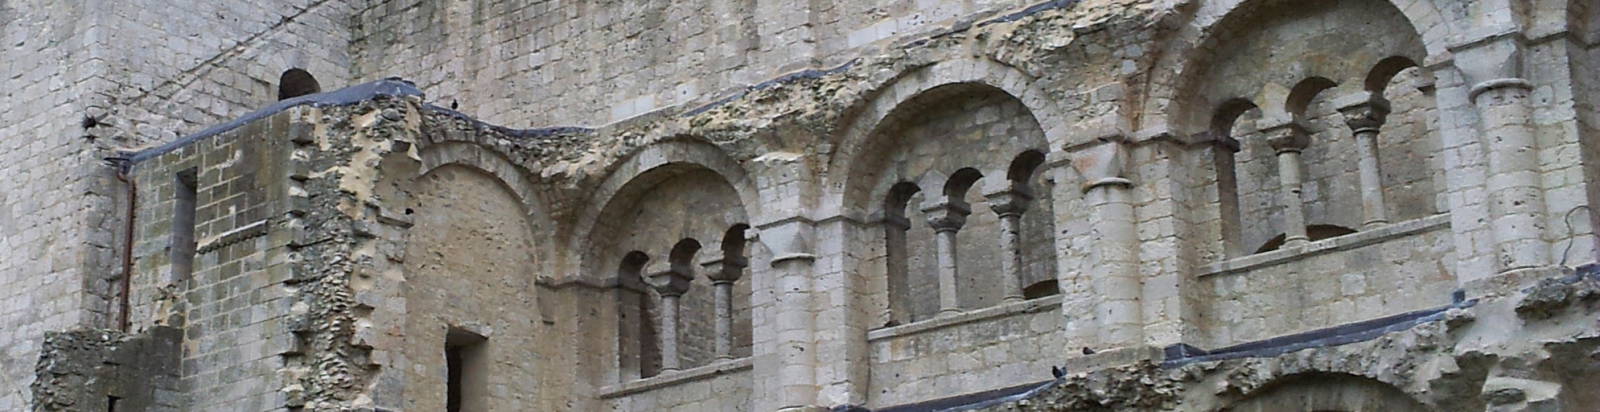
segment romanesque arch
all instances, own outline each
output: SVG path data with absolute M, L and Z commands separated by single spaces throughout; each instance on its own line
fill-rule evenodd
M 1047 97 L 1043 86 L 1032 76 L 1018 69 L 987 59 L 953 59 L 914 69 L 891 79 L 872 93 L 867 94 L 868 100 L 858 109 L 843 118 L 838 134 L 833 138 L 836 148 L 829 158 L 820 216 L 830 216 L 835 214 L 858 215 L 867 213 L 862 199 L 848 197 L 858 193 L 859 185 L 868 184 L 857 181 L 855 170 L 875 131 L 896 109 L 903 108 L 908 101 L 930 90 L 944 86 L 960 84 L 981 85 L 1002 91 L 1020 102 L 1035 119 L 1042 129 L 1045 142 L 1063 143 L 1070 139 L 1063 115 Z
M 1429 216 L 1442 211 L 1437 184 L 1442 184 L 1442 170 L 1436 157 L 1441 139 L 1437 135 L 1431 78 L 1415 68 L 1427 53 L 1427 42 L 1398 11 L 1387 3 L 1375 0 L 1306 7 L 1267 3 L 1231 13 L 1209 29 L 1239 40 L 1205 47 L 1206 53 L 1192 57 L 1197 61 L 1216 61 L 1188 74 L 1177 90 L 1172 125 L 1179 130 L 1203 131 L 1212 139 L 1238 145 L 1219 151 L 1218 173 L 1219 192 L 1234 198 L 1224 199 L 1219 211 L 1224 227 L 1216 256 L 1238 256 L 1266 248 L 1274 237 L 1286 236 L 1289 242 L 1312 240 L 1304 227 L 1311 225 L 1357 230 Z M 1298 165 L 1296 170 L 1282 169 L 1287 165 Z M 1324 27 L 1319 31 L 1298 28 Z M 1273 42 L 1250 40 L 1272 38 Z
M 1436 47 L 1433 29 L 1414 26 L 1418 10 L 1401 10 L 1383 0 L 1310 3 L 1259 1 L 1197 13 L 1198 45 L 1175 80 L 1166 126 L 1212 144 L 1198 159 L 1215 186 L 1216 199 L 1195 212 L 1205 216 L 1195 229 L 1217 238 L 1196 243 L 1204 262 L 1226 264 L 1247 256 L 1270 256 L 1307 265 L 1314 259 L 1311 250 L 1391 228 L 1419 224 L 1444 212 L 1444 160 L 1432 76 L 1417 66 Z M 1235 323 L 1221 321 L 1203 325 L 1195 344 L 1220 346 L 1267 338 L 1294 325 L 1306 329 L 1380 316 L 1378 308 L 1391 313 L 1447 303 L 1445 291 L 1454 284 L 1451 270 L 1435 276 L 1419 277 L 1394 285 L 1425 292 L 1401 299 L 1395 292 L 1371 292 L 1356 273 L 1343 282 L 1350 289 L 1334 293 L 1309 286 L 1328 279 L 1329 273 L 1249 276 L 1250 271 L 1229 271 L 1196 284 L 1211 296 L 1197 300 L 1200 320 L 1245 318 Z M 1334 307 L 1357 296 L 1367 302 L 1359 316 Z M 1294 310 L 1276 310 L 1259 302 L 1304 302 Z M 1269 264 L 1258 269 L 1268 272 L 1279 270 Z
M 1378 412 L 1427 412 L 1432 410 L 1399 389 L 1379 381 L 1354 375 L 1326 373 L 1310 373 L 1280 378 L 1249 394 L 1245 398 L 1219 409 L 1224 412 Z
M 1192 109 L 1177 103 L 1179 96 L 1201 71 L 1209 64 L 1209 55 L 1222 37 L 1231 37 L 1237 28 L 1224 24 L 1226 20 L 1251 11 L 1285 3 L 1281 0 L 1221 0 L 1202 2 L 1197 9 L 1188 13 L 1189 18 L 1173 33 L 1163 41 L 1164 47 L 1151 68 L 1148 97 L 1142 99 L 1144 127 L 1166 127 L 1177 133 L 1190 134 L 1205 131 L 1203 114 L 1193 113 Z M 1451 23 L 1430 0 L 1422 0 L 1402 3 L 1379 0 L 1389 4 L 1405 18 L 1420 36 L 1426 56 L 1445 55 L 1456 30 Z M 1417 56 L 1416 61 L 1421 62 L 1423 56 Z
M 403 370 L 407 375 L 407 409 L 445 410 L 446 376 L 461 377 L 479 387 L 506 387 L 512 390 L 479 393 L 469 404 L 500 409 L 536 409 L 547 406 L 539 401 L 551 391 L 542 377 L 555 370 L 546 362 L 533 362 L 532 348 L 548 345 L 546 329 L 541 328 L 536 281 L 539 265 L 530 215 L 519 197 L 506 182 L 482 169 L 457 163 L 436 165 L 414 180 L 407 209 L 412 224 L 405 247 L 403 301 L 408 314 L 404 321 L 405 346 L 402 351 L 409 364 Z M 464 344 L 460 336 L 471 336 L 474 360 L 464 363 L 446 357 L 454 347 Z
M 609 370 L 595 374 L 611 384 L 748 356 L 751 352 L 751 283 L 744 233 L 750 222 L 754 193 L 741 167 L 713 146 L 687 137 L 645 146 L 618 165 L 595 192 L 594 203 L 583 216 L 575 250 L 580 251 L 585 282 L 606 285 L 619 303 L 600 321 L 608 338 L 599 339 L 614 350 L 603 351 L 594 364 Z
M 939 339 L 940 334 L 980 333 L 942 324 L 939 319 L 999 314 L 1014 322 L 1031 317 L 993 309 L 1023 307 L 1010 304 L 1055 294 L 1054 203 L 1043 161 L 1054 143 L 1069 139 L 1054 113 L 1053 105 L 1042 101 L 1034 79 L 1019 71 L 987 60 L 959 58 L 914 70 L 883 86 L 863 107 L 847 119 L 825 175 L 821 217 L 839 214 L 852 219 L 857 233 L 841 247 L 858 252 L 845 264 L 864 281 L 865 295 L 857 300 L 866 330 L 872 380 L 864 388 L 867 405 L 894 404 L 905 391 L 898 383 L 918 380 L 920 372 L 898 369 L 920 355 L 909 342 L 919 339 Z M 973 340 L 970 345 L 1015 345 L 1020 349 L 1057 330 L 1047 327 L 1043 333 L 1023 332 Z M 1036 355 L 1021 349 L 1014 351 L 1014 363 L 1026 363 Z M 1054 312 L 1037 314 L 1054 321 Z
M 512 162 L 500 153 L 476 143 L 456 141 L 442 141 L 420 146 L 421 174 L 426 174 L 436 169 L 454 165 L 470 168 L 493 177 L 503 189 L 512 193 L 522 206 L 526 217 L 527 229 L 535 238 L 539 244 L 554 244 L 555 223 L 550 221 L 547 202 L 523 169 Z M 547 248 L 538 248 L 537 262 L 548 271 L 548 264 L 555 259 Z

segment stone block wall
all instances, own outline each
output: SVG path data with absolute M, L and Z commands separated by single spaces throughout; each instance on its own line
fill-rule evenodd
M 1018 8 L 1027 3 L 1015 0 L 957 1 L 879 1 L 838 4 L 827 2 L 799 4 L 761 0 L 699 0 L 691 2 L 626 2 L 492 1 L 456 4 L 412 0 L 373 2 L 357 10 L 353 49 L 361 81 L 397 75 L 415 81 L 437 101 L 461 100 L 468 113 L 491 122 L 516 127 L 559 125 L 604 125 L 675 105 L 697 106 L 790 71 L 843 64 L 856 54 L 877 52 L 880 47 L 892 47 L 893 39 L 926 34 L 959 22 Z M 566 102 L 553 108 L 539 104 L 549 101 Z
M 130 317 L 136 331 L 158 326 L 182 329 L 182 379 L 188 409 L 272 410 L 283 406 L 278 370 L 284 367 L 283 355 L 294 351 L 291 321 L 292 271 L 288 263 L 292 236 L 285 219 L 289 210 L 290 159 L 295 135 L 308 133 L 308 128 L 295 120 L 302 112 L 282 113 L 221 133 L 177 143 L 167 150 L 147 152 L 133 158 L 131 175 L 139 190 Z M 186 252 L 193 265 L 186 270 L 181 263 Z M 182 236 L 186 229 L 193 231 L 187 240 Z M 192 201 L 179 200 L 192 195 Z
M 48 333 L 44 340 L 44 349 L 40 359 L 39 378 L 31 387 L 35 398 L 34 411 L 61 411 L 110 412 L 130 410 L 172 412 L 188 410 L 184 401 L 186 396 L 180 383 L 179 357 L 181 352 L 182 331 L 172 327 L 156 327 L 133 336 L 110 330 L 86 329 Z
M 654 383 L 633 387 L 616 386 L 612 388 L 613 392 L 600 394 L 604 410 L 619 410 L 623 411 L 640 410 L 682 412 L 707 411 L 719 411 L 742 412 L 753 411 L 752 404 L 754 397 L 752 391 L 753 374 L 747 359 L 733 364 L 720 364 L 679 373 L 694 376 L 676 379 L 671 376 L 662 376 L 673 381 Z
M 1453 266 L 1441 263 L 1453 261 L 1453 249 L 1445 216 L 1436 216 L 1391 227 L 1313 243 L 1309 250 L 1283 250 L 1207 267 L 1194 285 L 1204 292 L 1199 315 L 1201 338 L 1187 343 L 1206 350 L 1413 311 L 1441 307 L 1451 303 L 1451 294 L 1457 287 Z
M 97 87 L 102 81 L 91 52 L 98 40 L 89 34 L 94 11 L 85 5 L 42 1 L 9 1 L 0 5 L 0 41 L 8 46 L 0 49 L 0 81 L 6 85 L 0 92 L 0 254 L 0 310 L 0 410 L 27 410 L 31 397 L 26 389 L 33 381 L 33 365 L 39 356 L 44 333 L 81 327 L 114 327 L 108 305 L 113 295 L 110 271 L 118 265 L 113 253 L 118 216 L 108 208 L 116 196 L 111 170 L 101 165 L 99 147 L 107 142 L 89 137 L 83 123 L 89 104 L 77 96 L 83 89 Z
M 6 359 L 35 359 L 41 330 L 105 324 L 116 318 L 118 204 L 136 206 L 132 314 L 136 328 L 182 327 L 181 403 L 192 409 L 266 410 L 344 406 L 437 409 L 443 346 L 457 330 L 488 338 L 498 365 L 487 399 L 515 407 L 767 410 L 782 406 L 891 405 L 1043 379 L 1052 360 L 1077 360 L 1076 348 L 1113 349 L 1187 343 L 1208 349 L 1448 304 L 1452 290 L 1494 298 L 1593 257 L 1596 214 L 1572 215 L 1597 201 L 1592 84 L 1583 79 L 1594 49 L 1565 35 L 1467 39 L 1497 22 L 1469 19 L 1511 11 L 1360 0 L 1304 9 L 1283 3 L 1090 1 L 1049 3 L 898 1 L 887 4 L 782 4 L 752 0 L 702 3 L 404 2 L 303 1 L 248 5 L 208 4 L 180 10 L 171 26 L 149 27 L 156 6 L 140 2 L 112 5 L 107 15 L 14 2 L 2 7 L 8 43 L 29 53 L 0 67 L 24 85 L 6 96 L 42 105 L 3 110 L 0 172 L 16 179 L 0 193 L 0 247 L 0 286 L 20 291 L 0 313 Z M 920 183 L 908 221 L 959 167 L 976 167 L 986 178 L 963 195 L 975 214 L 954 242 L 967 253 L 954 264 L 966 275 L 998 273 L 999 227 L 979 196 L 1025 148 L 1048 156 L 1031 180 L 1041 196 L 1023 222 L 1026 284 L 1056 279 L 1063 296 L 995 307 L 992 278 L 966 277 L 955 313 L 896 326 L 882 315 L 890 290 L 879 206 L 894 183 Z M 1244 127 L 1241 163 L 1216 162 L 1227 142 L 1204 130 L 1223 99 L 1249 98 L 1256 109 L 1238 127 L 1298 116 L 1317 144 L 1305 151 L 1308 224 L 1360 225 L 1348 129 L 1334 106 L 1379 58 L 1401 54 L 1424 66 L 1389 83 L 1394 108 L 1378 145 L 1392 224 L 1274 252 L 1249 254 L 1283 229 L 1276 161 Z M 695 277 L 676 328 L 687 369 L 642 379 L 616 376 L 622 313 L 609 303 L 624 252 L 652 254 L 648 275 L 671 269 L 672 247 L 689 238 L 710 252 L 729 228 L 749 224 L 751 268 L 735 289 L 736 360 L 711 360 L 709 281 Z M 297 108 L 134 159 L 136 196 L 124 200 L 103 157 L 115 147 L 165 142 L 168 133 L 228 118 L 272 100 L 273 78 L 288 66 L 335 73 L 323 86 L 397 73 L 418 79 L 435 96 L 369 99 L 345 108 Z M 1531 138 L 1532 174 L 1506 169 L 1498 137 L 1523 132 Z M 580 132 L 505 129 L 442 109 L 455 105 L 497 124 L 607 124 Z M 931 229 L 919 224 L 912 271 L 933 273 Z M 1518 48 L 1516 69 L 1472 67 L 1504 43 Z M 912 305 L 927 313 L 939 295 L 927 277 L 910 284 Z M 183 194 L 193 169 L 193 239 L 184 240 Z M 1504 194 L 1507 177 L 1532 181 L 1537 193 Z M 648 293 L 640 322 L 658 321 L 661 297 Z M 28 403 L 29 394 L 0 393 L 0 409 Z M 0 360 L 5 385 L 29 365 Z M 1245 252 L 1221 254 L 1232 225 Z M 192 271 L 172 257 L 193 246 Z M 1242 179 L 1232 191 L 1218 186 L 1229 171 Z M 116 49 L 117 39 L 160 46 Z M 173 30 L 221 33 L 173 39 Z M 770 80 L 797 69 L 837 68 Z M 1380 42 L 1353 41 L 1353 26 Z M 1234 214 L 1223 205 L 1231 195 L 1243 200 Z M 1335 77 L 1332 89 L 1302 80 Z M 51 71 L 52 57 L 75 68 Z M 1286 43 L 1229 40 L 1276 37 Z
M 1051 368 L 1059 365 L 1066 347 L 1073 343 L 1064 338 L 1060 325 L 1063 319 L 1058 297 L 988 308 L 961 315 L 906 326 L 874 330 L 868 338 L 871 356 L 870 379 L 867 389 L 867 407 L 882 407 L 909 404 L 961 394 L 975 393 L 1053 379 Z

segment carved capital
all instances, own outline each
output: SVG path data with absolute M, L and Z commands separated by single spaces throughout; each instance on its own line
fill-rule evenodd
M 669 297 L 680 296 L 688 291 L 692 282 L 693 275 L 684 273 L 674 270 L 667 270 L 653 273 L 649 275 L 652 284 L 651 285 L 660 295 Z
M 1107 184 L 1124 184 L 1129 182 L 1126 178 L 1127 154 L 1126 143 L 1121 138 L 1107 138 L 1102 140 L 1097 144 L 1086 146 L 1072 151 L 1072 165 L 1084 180 L 1084 191 Z
M 1362 92 L 1338 100 L 1339 111 L 1343 116 L 1346 124 L 1354 133 L 1375 132 L 1386 122 L 1387 116 L 1391 111 L 1391 107 L 1388 101 L 1379 95 L 1368 92 Z
M 959 202 L 941 202 L 941 203 L 925 206 L 922 210 L 927 216 L 928 223 L 936 232 L 957 231 L 963 227 L 970 212 L 970 208 L 966 205 Z
M 735 282 L 742 277 L 743 271 L 748 265 L 748 260 L 741 256 L 715 256 L 701 263 L 702 268 L 704 269 L 708 278 L 712 280 L 714 284 L 729 283 Z
M 750 238 L 759 241 L 772 256 L 773 263 L 796 259 L 814 259 L 813 249 L 814 223 L 808 218 L 800 216 L 794 216 L 759 225 L 754 231 L 754 236 L 746 235 Z
M 1279 153 L 1292 152 L 1300 152 L 1310 145 L 1310 138 L 1305 128 L 1298 123 L 1293 121 L 1266 127 L 1262 130 L 1270 147 Z
M 1025 212 L 1034 199 L 1031 193 L 1023 187 L 1013 187 L 1011 189 L 985 195 L 991 210 L 1001 217 L 1018 216 Z

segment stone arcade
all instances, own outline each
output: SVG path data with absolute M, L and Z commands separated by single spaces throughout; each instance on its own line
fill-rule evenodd
M 1600 4 L 1592 0 L 1051 0 L 785 2 L 768 0 L 622 1 L 273 0 L 256 2 L 0 0 L 0 78 L 6 79 L 0 115 L 0 396 L 0 410 L 73 411 L 847 411 L 1594 411 L 1600 406 L 1600 242 L 1600 29 Z

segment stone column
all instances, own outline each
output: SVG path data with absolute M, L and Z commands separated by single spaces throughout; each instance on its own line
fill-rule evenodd
M 1278 168 L 1280 178 L 1281 194 L 1284 210 L 1285 248 L 1303 245 L 1309 241 L 1304 213 L 1304 202 L 1302 192 L 1303 175 L 1301 153 L 1310 143 L 1309 134 L 1297 123 L 1292 121 L 1264 128 L 1268 143 L 1277 152 Z
M 744 270 L 749 264 L 743 256 L 717 256 L 701 264 L 714 286 L 715 326 L 715 352 L 718 359 L 730 359 L 734 358 L 732 351 L 734 344 L 733 319 L 733 287 L 735 282 L 741 278 Z
M 1339 110 L 1344 117 L 1345 123 L 1352 131 L 1356 142 L 1363 213 L 1363 228 L 1368 229 L 1388 223 L 1384 193 L 1380 170 L 1377 139 L 1381 127 L 1390 111 L 1390 106 L 1387 100 L 1369 92 L 1363 92 L 1340 99 Z
M 1003 300 L 1006 302 L 1019 302 L 1024 300 L 1024 266 L 1022 249 L 1021 218 L 1034 197 L 1023 187 L 1014 185 L 1006 190 L 985 195 L 991 208 L 999 217 L 1001 250 L 1001 269 L 1003 280 L 1006 284 Z
M 1521 39 L 1518 35 L 1487 38 L 1451 49 L 1456 55 L 1455 61 L 1472 85 L 1467 96 L 1478 111 L 1488 168 L 1487 192 L 1489 199 L 1490 226 L 1495 242 L 1496 265 L 1500 273 L 1545 266 L 1552 263 L 1549 245 L 1543 238 L 1545 227 L 1544 217 L 1545 201 L 1542 190 L 1538 143 L 1532 125 L 1532 84 L 1522 77 Z
M 940 309 L 937 317 L 951 316 L 960 313 L 959 297 L 956 290 L 959 277 L 956 235 L 966 222 L 966 218 L 970 213 L 970 208 L 961 201 L 946 199 L 941 202 L 925 206 L 922 210 L 927 215 L 928 223 L 936 231 L 936 258 L 937 262 Z
M 662 356 L 662 368 L 663 372 L 681 369 L 678 348 L 678 320 L 679 298 L 688 291 L 692 280 L 692 275 L 673 270 L 668 270 L 654 273 L 650 275 L 655 289 L 662 297 L 660 311 L 658 332 L 659 346 Z
M 1124 177 L 1126 150 L 1121 139 L 1103 139 L 1086 147 L 1072 149 L 1072 164 L 1083 180 L 1084 204 L 1091 218 L 1089 258 L 1094 271 L 1091 283 L 1100 300 L 1096 307 L 1096 315 L 1101 327 L 1102 344 L 1112 347 L 1127 347 L 1141 344 L 1143 340 L 1142 280 L 1139 271 L 1138 242 L 1131 180 Z
M 771 333 L 764 341 L 766 354 L 775 357 L 775 381 L 767 385 L 776 386 L 776 410 L 785 411 L 812 410 L 817 399 L 815 324 L 817 314 L 812 305 L 814 289 L 812 282 L 817 258 L 813 251 L 814 222 L 801 217 L 792 217 L 759 226 L 759 239 L 770 253 L 770 273 L 762 278 L 768 281 L 774 297 L 772 323 L 764 333 Z M 765 363 L 758 359 L 758 364 Z

